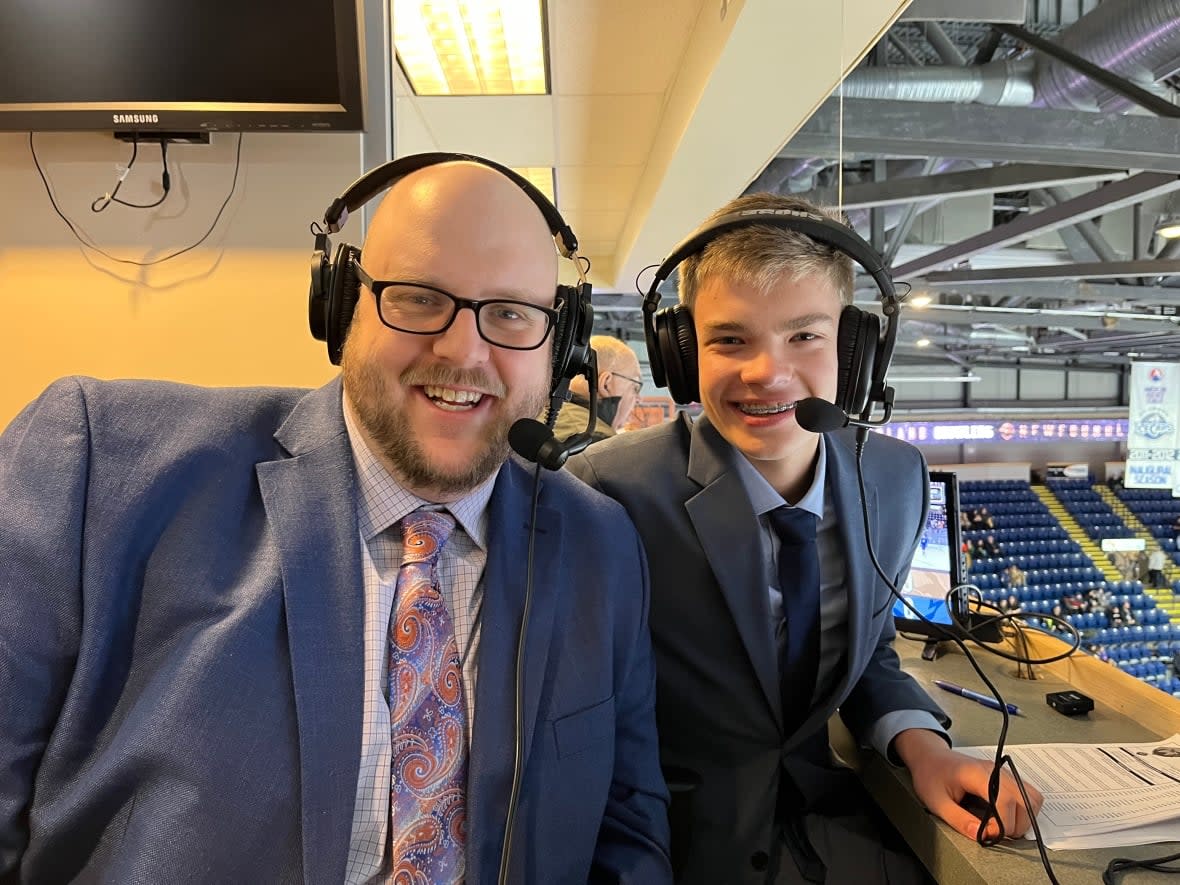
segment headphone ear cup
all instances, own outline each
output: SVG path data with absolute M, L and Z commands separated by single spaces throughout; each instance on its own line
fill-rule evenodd
M 873 372 L 880 343 L 880 321 L 876 315 L 849 305 L 843 308 L 840 318 L 837 343 L 838 363 L 838 384 L 836 404 L 849 416 L 860 415 L 868 405 L 873 381 Z
M 555 323 L 553 331 L 553 343 L 551 373 L 551 393 L 555 389 L 564 376 L 568 361 L 571 339 L 572 325 L 570 321 L 572 304 L 569 299 L 572 293 L 565 287 L 558 286 L 558 292 L 562 305 Z
M 593 323 L 593 312 L 590 302 L 591 284 L 580 286 L 559 286 L 557 291 L 558 299 L 562 305 L 554 329 L 552 368 L 550 395 L 554 393 L 562 382 L 574 378 L 583 372 L 589 357 L 591 332 Z
M 690 310 L 682 304 L 677 305 L 657 311 L 653 319 L 654 331 L 668 391 L 677 404 L 689 404 L 699 400 L 699 384 L 697 346 L 694 323 Z
M 344 242 L 336 250 L 329 279 L 325 317 L 326 338 L 329 357 L 333 365 L 340 365 L 343 348 L 360 294 L 360 284 L 353 267 L 353 261 L 359 259 L 362 250 Z
M 333 269 L 331 262 L 331 244 L 326 234 L 317 234 L 311 262 L 311 278 L 308 302 L 308 317 L 311 334 L 316 341 L 327 341 L 326 321 L 328 296 Z

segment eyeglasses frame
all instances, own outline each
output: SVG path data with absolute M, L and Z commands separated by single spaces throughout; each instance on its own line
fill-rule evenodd
M 445 333 L 453 324 L 462 309 L 470 309 L 475 315 L 476 329 L 482 339 L 493 346 L 516 351 L 531 351 L 542 347 L 549 338 L 559 319 L 563 303 L 559 297 L 555 307 L 550 308 L 520 300 L 502 298 L 479 300 L 462 298 L 436 286 L 414 281 L 392 280 L 377 280 L 363 268 L 358 259 L 352 258 L 352 265 L 357 278 L 374 296 L 378 318 L 386 327 L 405 334 L 422 335 L 437 335 Z M 450 318 L 442 328 L 434 331 L 418 331 L 396 327 L 385 319 L 381 310 L 380 295 L 386 288 L 397 285 L 415 287 L 435 292 L 450 299 L 455 307 Z M 526 347 L 507 345 L 488 339 L 479 320 L 480 309 L 489 304 L 510 304 L 541 311 L 546 316 L 547 326 L 545 333 L 537 344 Z
M 642 390 L 643 384 L 642 379 L 636 379 L 618 372 L 610 371 L 608 375 L 620 378 L 635 385 L 637 397 Z

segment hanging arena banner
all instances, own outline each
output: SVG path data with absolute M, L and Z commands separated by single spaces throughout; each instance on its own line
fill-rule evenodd
M 1180 485 L 1180 472 L 1177 468 L 1178 424 L 1180 417 L 1180 363 L 1133 362 L 1131 366 L 1130 406 L 1127 443 L 1128 453 L 1124 482 L 1127 488 L 1154 488 L 1174 490 Z

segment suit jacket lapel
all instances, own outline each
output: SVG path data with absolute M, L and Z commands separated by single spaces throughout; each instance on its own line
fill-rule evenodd
M 302 399 L 275 436 L 292 457 L 256 465 L 260 488 L 278 554 L 283 586 L 300 750 L 304 877 L 307 882 L 342 881 L 345 872 L 357 782 L 363 703 L 363 579 L 361 573 L 354 468 L 342 416 L 340 382 L 336 381 Z
M 837 699 L 844 698 L 850 689 L 853 673 L 858 678 L 865 665 L 865 659 L 875 646 L 873 608 L 879 579 L 868 556 L 860 492 L 857 478 L 855 452 L 846 438 L 832 434 L 826 434 L 827 463 L 826 490 L 833 495 L 833 508 L 840 535 L 845 574 L 844 582 L 847 593 L 847 662 L 831 694 L 817 703 L 815 713 L 800 729 L 800 733 L 808 733 L 829 717 L 835 708 Z M 877 489 L 871 478 L 865 475 L 865 487 L 870 529 L 874 538 L 879 537 L 877 529 L 878 518 Z
M 733 618 L 768 704 L 777 723 L 781 726 L 782 718 L 777 658 L 770 627 L 769 598 L 765 578 L 760 526 L 732 459 L 738 457 L 706 418 L 701 416 L 692 426 L 688 468 L 688 477 L 704 488 L 685 503 L 687 512 Z
M 516 731 L 516 663 L 521 617 L 524 607 L 529 550 L 531 474 L 510 459 L 502 469 L 489 504 L 488 557 L 483 579 L 478 677 L 468 779 L 468 819 L 467 882 L 494 880 L 500 860 L 500 850 L 512 781 Z M 532 555 L 533 591 L 528 622 L 524 663 L 523 720 L 524 724 L 522 770 L 526 766 L 534 734 L 552 634 L 563 538 L 561 513 L 552 507 L 538 506 L 535 549 Z

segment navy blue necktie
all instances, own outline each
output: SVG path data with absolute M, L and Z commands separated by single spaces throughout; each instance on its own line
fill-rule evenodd
M 776 627 L 776 636 L 784 726 L 790 734 L 807 718 L 816 684 L 819 660 L 820 608 L 820 582 L 819 559 L 816 539 L 817 519 L 815 515 L 798 508 L 783 506 L 769 513 L 771 524 L 779 539 L 778 571 L 779 587 L 782 594 L 784 618 Z

